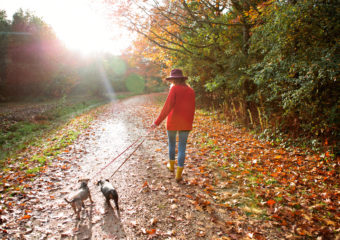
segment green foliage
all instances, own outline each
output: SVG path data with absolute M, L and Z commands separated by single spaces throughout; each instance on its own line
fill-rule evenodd
M 273 4 L 263 19 L 265 23 L 255 28 L 251 40 L 251 53 L 256 56 L 261 56 L 261 60 L 251 66 L 248 72 L 257 86 L 258 92 L 251 97 L 260 105 L 258 95 L 262 96 L 267 115 L 281 115 L 283 120 L 282 125 L 288 127 L 294 122 L 296 127 L 310 134 L 318 135 L 323 133 L 334 139 L 335 130 L 339 123 L 339 116 L 338 107 L 340 103 L 337 79 L 339 75 L 339 58 L 336 53 L 339 49 L 338 34 L 340 30 L 339 15 L 334 4 L 330 3 L 307 1 L 300 1 L 295 4 Z
M 18 150 L 25 149 L 29 143 L 38 141 L 43 134 L 55 128 L 69 119 L 85 112 L 104 103 L 103 99 L 68 99 L 64 98 L 58 101 L 60 102 L 54 108 L 41 114 L 40 118 L 45 119 L 40 121 L 30 121 L 26 120 L 13 123 L 9 121 L 3 120 L 0 130 L 0 166 L 1 164 L 1 160 Z M 70 133 L 67 137 L 59 142 L 66 143 L 73 139 L 76 134 L 74 133 Z
M 323 1 L 315 0 L 309 1 L 250 0 L 232 1 L 227 4 L 223 1 L 216 1 L 216 5 L 205 4 L 198 1 L 172 1 L 164 6 L 155 4 L 153 11 L 150 11 L 150 27 L 143 32 L 155 49 L 153 59 L 160 59 L 166 68 L 182 68 L 189 77 L 189 82 L 196 92 L 197 102 L 213 109 L 220 109 L 226 118 L 250 125 L 256 129 L 260 125 L 260 131 L 270 128 L 275 132 L 288 133 L 290 139 L 307 138 L 328 139 L 333 146 L 336 142 L 340 124 L 339 113 L 339 50 L 340 14 L 337 1 Z
M 105 68 L 106 69 L 107 69 L 109 75 L 116 76 L 122 76 L 126 74 L 127 68 L 127 64 L 121 58 L 114 56 L 109 56 L 104 60 Z
M 145 80 L 140 76 L 136 74 L 132 74 L 128 76 L 126 80 L 126 86 L 129 91 L 135 93 L 142 93 L 144 92 L 145 84 Z
M 125 85 L 125 76 L 128 69 L 126 62 L 119 57 L 106 54 L 99 55 L 93 56 L 89 56 L 87 61 L 81 62 L 76 70 L 79 80 L 71 92 L 75 94 L 84 93 L 99 97 L 105 97 L 108 95 L 113 95 L 118 92 L 124 92 L 128 91 Z
M 33 132 L 47 127 L 44 125 L 35 124 L 30 122 L 19 122 L 12 125 L 10 125 L 7 129 L 3 129 L 1 132 L 0 137 L 0 144 L 2 145 L 1 149 L 10 149 L 13 145 L 21 142 L 29 136 Z

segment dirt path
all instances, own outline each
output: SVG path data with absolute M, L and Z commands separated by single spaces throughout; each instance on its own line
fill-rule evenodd
M 212 218 L 209 204 L 197 205 L 192 202 L 204 199 L 204 193 L 185 183 L 179 184 L 174 180 L 174 176 L 168 172 L 164 164 L 167 158 L 167 148 L 165 131 L 162 127 L 156 132 L 151 134 L 143 144 L 123 167 L 110 179 L 111 174 L 133 150 L 129 151 L 100 173 L 97 172 L 133 142 L 144 137 L 147 133 L 146 128 L 154 117 L 149 115 L 149 104 L 153 102 L 151 96 L 139 96 L 108 106 L 106 111 L 80 136 L 76 142 L 54 160 L 45 173 L 41 174 L 33 183 L 31 191 L 23 199 L 18 195 L 12 198 L 20 205 L 33 205 L 33 211 L 28 213 L 33 217 L 21 222 L 20 227 L 11 229 L 11 223 L 13 219 L 13 227 L 18 225 L 14 221 L 21 209 L 11 209 L 12 218 L 8 219 L 7 234 L 2 237 L 12 239 L 201 239 L 216 239 L 223 233 L 219 225 L 218 216 Z M 79 187 L 79 180 L 90 178 L 89 186 L 94 202 L 93 206 L 86 200 L 86 212 L 82 210 L 81 221 L 76 220 L 70 205 L 63 200 L 70 193 Z M 120 214 L 106 204 L 98 186 L 94 185 L 98 180 L 108 178 L 116 188 L 119 194 Z M 188 168 L 184 174 L 184 178 L 191 172 Z
M 49 165 L 32 174 L 28 172 L 34 165 L 26 168 L 22 165 L 31 161 L 36 152 L 42 153 L 46 150 L 39 145 L 32 147 L 31 152 L 19 154 L 16 159 L 9 160 L 9 167 L 2 172 L 0 190 L 0 239 L 184 239 L 241 240 L 312 239 L 339 239 L 337 174 L 335 169 L 338 164 L 327 159 L 327 153 L 320 155 L 310 155 L 297 148 L 284 149 L 273 147 L 270 142 L 259 141 L 246 131 L 221 122 L 212 116 L 197 112 L 195 118 L 194 130 L 190 134 L 187 149 L 186 166 L 183 175 L 184 181 L 179 184 L 174 180 L 174 175 L 166 170 L 167 154 L 167 141 L 164 125 L 149 135 L 141 146 L 114 176 L 110 177 L 134 148 L 132 148 L 101 172 L 100 170 L 132 143 L 142 141 L 147 134 L 147 129 L 160 110 L 156 103 L 161 96 L 155 94 L 135 97 L 102 107 L 81 117 L 87 118 L 96 117 L 73 144 L 63 149 L 58 156 L 48 155 Z M 86 201 L 86 211 L 82 211 L 81 219 L 77 220 L 70 205 L 62 200 L 79 187 L 81 179 L 90 179 L 89 186 L 95 204 Z M 117 189 L 119 196 L 120 214 L 106 203 L 96 182 L 101 179 L 108 179 Z M 59 141 L 67 140 L 67 132 L 75 131 L 74 124 L 78 127 L 87 126 L 87 120 L 75 119 L 58 132 Z M 46 140 L 46 144 L 55 142 L 53 138 Z

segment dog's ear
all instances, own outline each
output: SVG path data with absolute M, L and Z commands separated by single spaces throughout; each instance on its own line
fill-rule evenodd
M 85 182 L 81 182 L 81 187 L 87 187 L 87 183 Z
M 106 179 L 107 182 L 110 182 L 108 181 L 110 180 Z
M 97 187 L 98 186 L 101 184 L 101 180 L 100 179 L 97 183 Z
M 78 182 L 83 182 L 88 183 L 90 179 L 88 178 L 84 178 L 82 179 L 78 179 Z

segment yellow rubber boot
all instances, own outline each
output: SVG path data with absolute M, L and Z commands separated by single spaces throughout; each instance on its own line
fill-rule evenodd
M 177 167 L 176 176 L 175 178 L 177 182 L 181 181 L 182 179 L 182 174 L 184 167 Z
M 175 160 L 169 160 L 169 164 L 168 162 L 167 167 L 171 172 L 174 172 L 174 168 Z

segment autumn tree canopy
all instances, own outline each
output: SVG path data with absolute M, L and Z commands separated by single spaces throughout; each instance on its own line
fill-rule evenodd
M 339 58 L 336 53 L 339 49 L 339 9 L 335 1 L 323 1 L 319 0 L 307 1 L 251 0 L 204 0 L 196 1 L 184 0 L 148 1 L 105 1 L 115 14 L 115 19 L 139 34 L 140 38 L 136 42 L 136 48 L 144 50 L 137 52 L 150 61 L 161 66 L 165 75 L 172 67 L 181 67 L 190 77 L 190 83 L 195 89 L 200 101 L 210 106 L 222 107 L 230 119 L 241 118 L 244 122 L 261 125 L 262 130 L 271 126 L 284 130 L 293 128 L 308 135 L 318 136 L 323 135 L 334 139 L 339 125 L 339 93 L 337 89 L 339 72 Z

